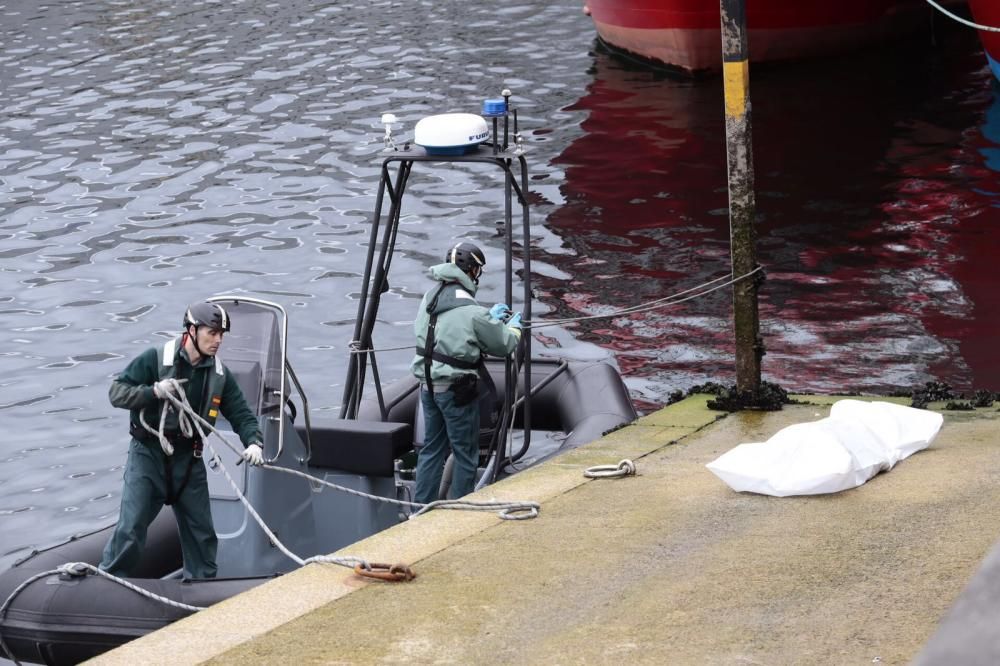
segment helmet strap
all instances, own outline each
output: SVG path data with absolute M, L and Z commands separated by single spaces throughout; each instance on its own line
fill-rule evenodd
M 184 334 L 189 337 L 195 350 L 196 350 L 200 357 L 204 358 L 208 356 L 200 348 L 198 344 L 197 335 L 199 326 L 193 324 L 189 324 L 189 331 Z M 190 327 L 194 325 L 194 333 L 192 336 L 190 333 Z

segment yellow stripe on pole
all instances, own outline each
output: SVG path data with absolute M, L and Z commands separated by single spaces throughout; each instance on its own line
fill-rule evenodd
M 746 112 L 747 94 L 749 82 L 749 71 L 747 59 L 736 62 L 724 62 L 723 66 L 726 116 L 732 118 L 743 116 Z

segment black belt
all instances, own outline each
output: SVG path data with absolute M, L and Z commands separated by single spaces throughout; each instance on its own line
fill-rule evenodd
M 200 455 L 202 448 L 202 439 L 199 437 L 187 437 L 178 432 L 167 432 L 165 435 L 168 441 L 176 448 L 180 448 L 184 449 L 189 448 L 195 451 Z M 159 446 L 159 441 L 158 437 L 147 431 L 141 426 L 134 423 L 130 423 L 129 433 L 136 440 L 148 446 Z

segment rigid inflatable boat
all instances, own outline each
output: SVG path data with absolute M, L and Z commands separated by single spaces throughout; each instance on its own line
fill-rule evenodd
M 333 552 L 406 519 L 413 513 L 413 468 L 423 429 L 417 380 L 408 376 L 382 386 L 372 342 L 381 296 L 386 293 L 403 195 L 411 168 L 422 162 L 480 163 L 501 170 L 505 185 L 505 291 L 508 304 L 513 302 L 513 198 L 521 205 L 523 310 L 526 321 L 531 317 L 531 277 L 528 235 L 527 168 L 519 140 L 510 148 L 506 97 L 504 113 L 493 116 L 493 140 L 452 155 L 415 148 L 395 151 L 383 161 L 340 418 L 316 418 L 287 356 L 288 316 L 281 304 L 244 296 L 211 298 L 227 307 L 233 324 L 220 357 L 236 378 L 261 423 L 267 464 L 312 476 L 312 480 L 262 467 L 238 466 L 239 454 L 209 438 L 205 452 L 213 518 L 219 540 L 217 559 L 219 579 L 186 580 L 173 511 L 164 510 L 151 527 L 143 559 L 133 577 L 125 580 L 147 595 L 107 578 L 60 567 L 73 561 L 97 565 L 113 525 L 30 555 L 0 576 L 0 655 L 20 660 L 56 664 L 76 663 L 143 635 L 209 605 L 300 566 L 273 543 L 270 534 L 252 516 L 240 496 L 244 496 L 287 549 L 301 559 Z M 526 333 L 513 357 L 484 360 L 496 390 L 481 394 L 480 488 L 520 469 L 587 442 L 637 418 L 618 371 L 608 363 L 531 358 L 531 336 Z M 386 217 L 381 212 L 386 196 L 392 201 Z M 440 495 L 447 491 L 447 470 Z M 232 430 L 220 421 L 219 431 Z M 348 494 L 325 483 L 355 492 Z

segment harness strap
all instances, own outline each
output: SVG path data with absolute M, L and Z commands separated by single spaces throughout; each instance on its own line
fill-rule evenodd
M 491 424 L 496 421 L 497 413 L 497 393 L 495 384 L 485 364 L 482 356 L 474 361 L 457 358 L 434 350 L 437 315 L 434 311 L 445 288 L 458 283 L 452 282 L 443 282 L 437 288 L 433 295 L 428 301 L 426 310 L 430 317 L 426 339 L 425 347 L 416 346 L 415 350 L 417 354 L 423 358 L 424 377 L 427 390 L 433 391 L 433 385 L 431 375 L 432 362 L 435 361 L 461 369 L 468 370 L 475 370 L 490 397 L 489 402 L 492 406 L 490 417 Z
M 431 371 L 433 358 L 433 354 L 427 354 L 426 351 L 423 355 L 424 359 L 423 365 L 426 388 L 428 391 L 433 392 L 433 384 L 431 376 Z M 426 335 L 426 342 L 428 347 L 433 349 L 436 325 L 437 321 L 437 314 L 431 316 L 430 321 Z
M 479 369 L 482 364 L 482 360 L 470 361 L 450 356 L 437 351 L 433 351 L 428 354 L 427 349 L 417 346 L 415 349 L 417 354 L 425 358 L 425 366 L 427 363 L 427 358 L 462 369 L 473 370 Z
M 450 283 L 442 282 L 438 287 L 434 294 L 428 302 L 426 309 L 427 313 L 430 314 L 430 318 L 426 335 L 425 348 L 433 351 L 435 344 L 435 333 L 438 314 L 434 312 L 443 289 Z M 427 390 L 433 392 L 433 384 L 431 374 L 433 357 L 425 352 L 423 353 L 424 361 L 423 365 L 424 371 L 424 376 Z

